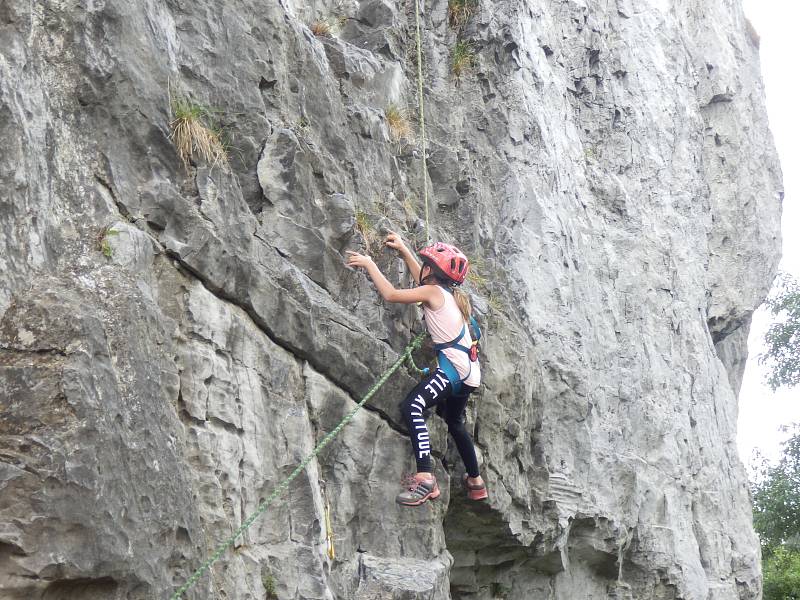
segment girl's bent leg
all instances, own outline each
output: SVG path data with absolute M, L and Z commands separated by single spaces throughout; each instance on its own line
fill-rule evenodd
M 445 420 L 448 426 L 448 431 L 453 438 L 469 477 L 476 478 L 480 476 L 477 458 L 473 442 L 464 425 L 464 412 L 470 393 L 476 389 L 469 386 L 462 386 L 462 394 L 458 396 L 452 396 L 448 401 L 445 407 Z
M 430 437 L 424 415 L 425 411 L 450 397 L 452 390 L 451 384 L 442 371 L 437 369 L 433 374 L 423 380 L 409 392 L 401 405 L 401 410 L 408 429 L 414 453 L 418 473 L 432 473 L 432 468 Z

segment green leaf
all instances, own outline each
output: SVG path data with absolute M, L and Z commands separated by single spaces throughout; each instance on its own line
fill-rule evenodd
M 764 302 L 774 318 L 765 335 L 766 352 L 759 356 L 759 363 L 767 367 L 766 381 L 773 391 L 783 386 L 792 388 L 800 383 L 800 284 L 787 273 L 778 273 L 772 292 Z

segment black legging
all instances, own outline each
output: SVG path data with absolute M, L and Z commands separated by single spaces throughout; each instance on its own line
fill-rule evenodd
M 470 477 L 479 477 L 479 471 L 476 454 L 472 440 L 464 426 L 464 412 L 469 396 L 476 388 L 462 384 L 460 395 L 453 395 L 450 382 L 441 370 L 437 369 L 433 374 L 427 377 L 411 390 L 402 403 L 401 409 L 408 428 L 414 452 L 418 472 L 432 472 L 432 462 L 430 454 L 430 437 L 424 415 L 425 411 L 444 402 L 444 418 L 448 426 L 448 430 L 454 441 Z

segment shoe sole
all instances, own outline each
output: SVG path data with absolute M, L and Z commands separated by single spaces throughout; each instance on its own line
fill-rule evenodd
M 467 482 L 467 475 L 465 474 L 462 478 L 462 482 L 465 487 L 467 491 L 467 496 L 469 500 L 477 501 L 484 500 L 488 498 L 488 492 L 486 489 L 485 484 L 478 487 L 473 486 Z
M 470 500 L 477 501 L 484 500 L 488 498 L 488 493 L 485 488 L 481 490 L 472 491 L 468 491 L 467 495 Z
M 433 500 L 437 499 L 440 495 L 440 491 L 438 485 L 434 490 L 422 498 L 418 500 L 411 502 L 398 502 L 398 504 L 405 506 L 418 506 L 429 500 Z

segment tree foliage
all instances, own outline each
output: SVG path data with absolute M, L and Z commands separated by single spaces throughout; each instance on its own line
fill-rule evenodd
M 759 362 L 767 367 L 767 382 L 773 391 L 782 386 L 792 387 L 800 383 L 800 284 L 787 273 L 779 273 L 772 291 L 765 303 L 775 319 L 769 327 L 765 336 L 766 352 L 759 357 Z
M 777 464 L 771 465 L 766 460 L 762 462 L 751 485 L 753 501 L 754 527 L 759 535 L 762 546 L 764 586 L 764 600 L 800 600 L 800 517 L 800 432 L 800 424 L 795 424 L 791 429 L 791 435 L 783 444 L 783 454 Z
M 780 547 L 776 549 L 774 553 L 763 559 L 763 600 L 800 600 L 800 551 Z

